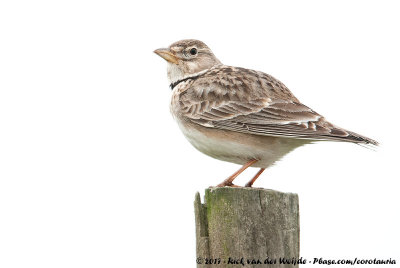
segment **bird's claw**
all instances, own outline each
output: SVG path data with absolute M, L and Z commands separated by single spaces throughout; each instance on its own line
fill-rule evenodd
M 246 185 L 244 187 L 252 188 L 252 184 L 248 182 L 247 184 L 246 182 Z
M 223 182 L 219 184 L 216 186 L 214 187 L 242 187 L 237 185 L 236 185 L 229 181 L 223 181 Z

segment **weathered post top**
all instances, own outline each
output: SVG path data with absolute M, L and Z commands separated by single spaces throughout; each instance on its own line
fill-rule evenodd
M 201 204 L 199 192 L 195 198 L 196 236 L 197 267 L 238 267 L 237 263 L 245 267 L 299 267 L 293 264 L 299 257 L 299 206 L 297 194 L 280 192 L 266 189 L 254 188 L 220 187 L 205 189 L 205 204 Z

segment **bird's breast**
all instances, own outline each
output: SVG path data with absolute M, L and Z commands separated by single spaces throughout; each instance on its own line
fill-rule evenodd
M 173 116 L 177 121 L 178 119 L 182 113 L 182 107 L 180 97 L 181 99 L 181 94 L 188 89 L 188 85 L 189 81 L 185 81 L 176 85 L 172 92 L 172 94 L 170 106 L 170 111 Z

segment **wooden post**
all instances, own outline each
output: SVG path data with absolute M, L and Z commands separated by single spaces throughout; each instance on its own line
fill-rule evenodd
M 196 244 L 197 268 L 207 267 L 253 267 L 257 268 L 266 267 L 298 267 L 299 251 L 299 206 L 297 194 L 277 192 L 279 191 L 256 188 L 244 188 L 223 187 L 219 188 L 208 188 L 205 192 L 205 204 L 201 204 L 200 193 L 196 193 L 195 200 Z

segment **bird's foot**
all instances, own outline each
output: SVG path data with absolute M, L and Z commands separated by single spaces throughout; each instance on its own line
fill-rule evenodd
M 258 172 L 250 181 L 246 183 L 245 187 L 247 187 L 251 188 L 254 183 L 258 177 L 262 174 L 265 169 L 266 168 L 261 168 Z
M 244 187 L 246 187 L 251 188 L 253 183 L 252 184 L 250 180 L 248 183 L 246 183 Z
M 236 185 L 231 182 L 232 181 L 226 180 L 216 186 L 217 187 L 227 187 L 225 186 L 230 187 L 242 187 L 237 185 Z

